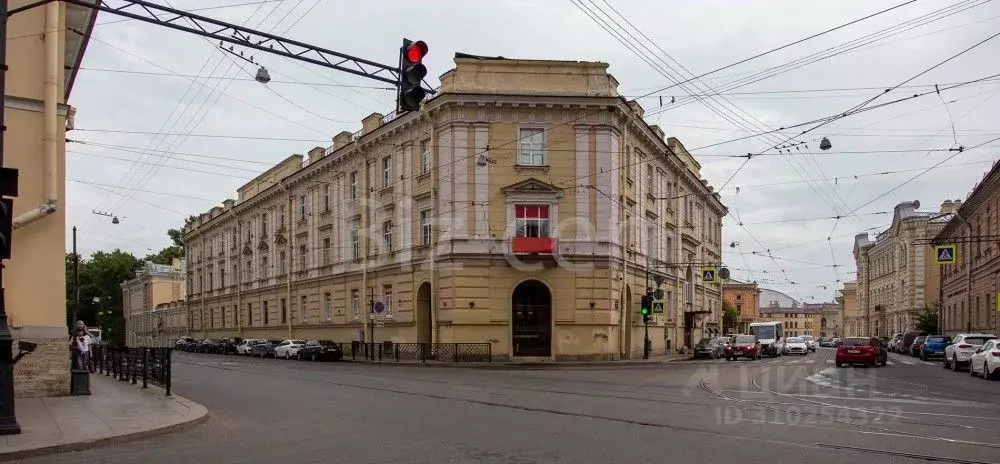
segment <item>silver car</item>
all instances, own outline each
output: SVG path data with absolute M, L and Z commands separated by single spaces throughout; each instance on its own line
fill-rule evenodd
M 805 341 L 805 342 L 809 351 L 815 352 L 817 348 L 817 341 L 814 336 L 808 335 L 804 335 L 800 337 Z
M 793 354 L 804 355 L 808 354 L 808 346 L 805 340 L 801 337 L 787 337 L 784 341 L 782 354 L 787 355 Z
M 962 334 L 957 334 L 950 344 L 945 347 L 944 354 L 943 367 L 958 371 L 963 367 L 968 366 L 972 355 L 986 342 L 997 337 L 993 334 L 971 333 L 966 333 Z

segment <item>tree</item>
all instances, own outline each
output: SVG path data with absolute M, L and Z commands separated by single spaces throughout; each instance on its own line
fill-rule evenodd
M 931 311 L 926 309 L 922 312 L 917 314 L 915 320 L 916 329 L 931 334 L 937 334 L 938 332 L 939 320 L 937 312 Z
M 723 334 L 728 333 L 727 329 L 735 329 L 739 322 L 740 317 L 738 312 L 733 305 L 723 300 L 722 306 L 723 310 Z
M 171 265 L 175 258 L 182 258 L 185 254 L 181 230 L 172 228 L 167 230 L 167 234 L 174 245 L 166 247 L 156 253 L 147 255 L 143 260 L 150 261 L 156 264 Z
M 80 304 L 78 318 L 91 326 L 101 327 L 103 331 L 102 338 L 110 344 L 125 345 L 125 326 L 124 322 L 121 283 L 134 278 L 142 262 L 130 253 L 117 249 L 111 252 L 101 251 L 93 253 L 90 258 L 80 260 Z M 71 285 L 67 285 L 67 320 L 71 317 L 73 304 L 75 300 L 75 288 Z M 72 282 L 73 268 L 73 254 L 68 252 L 66 259 L 66 268 L 67 282 Z

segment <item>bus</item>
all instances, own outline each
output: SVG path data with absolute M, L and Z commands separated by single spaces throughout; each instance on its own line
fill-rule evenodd
M 783 338 L 783 327 L 781 322 L 755 322 L 749 324 L 749 330 L 757 339 L 761 346 L 761 351 L 762 355 L 773 356 L 781 356 L 781 346 Z

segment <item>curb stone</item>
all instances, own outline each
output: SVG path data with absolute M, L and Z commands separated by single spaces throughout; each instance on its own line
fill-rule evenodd
M 116 435 L 69 443 L 65 443 L 29 449 L 6 452 L 0 451 L 0 462 L 10 461 L 62 453 L 79 451 L 161 435 L 181 430 L 188 427 L 205 423 L 209 417 L 209 411 L 205 406 L 182 397 L 172 394 L 173 399 L 188 406 L 192 409 L 192 417 L 176 423 L 161 427 Z

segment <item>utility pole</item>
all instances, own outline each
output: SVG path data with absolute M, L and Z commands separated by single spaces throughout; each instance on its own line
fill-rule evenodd
M 77 251 L 77 228 L 75 225 L 72 229 L 73 258 L 74 268 L 73 274 L 74 298 L 72 312 L 72 316 L 69 327 L 74 327 L 79 317 L 80 294 L 79 275 L 79 255 Z

